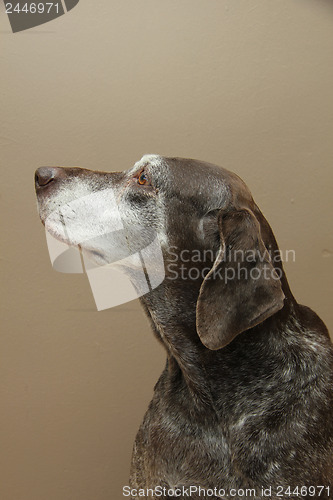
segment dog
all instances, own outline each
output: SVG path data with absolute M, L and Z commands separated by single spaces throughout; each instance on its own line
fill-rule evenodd
M 126 497 L 214 499 L 241 498 L 269 499 L 329 498 L 333 496 L 333 349 L 325 323 L 310 309 L 297 303 L 290 290 L 281 259 L 275 258 L 279 251 L 273 232 L 244 183 L 236 174 L 214 165 L 195 160 L 146 155 L 126 172 L 110 173 L 77 168 L 41 167 L 36 171 L 35 182 L 40 218 L 52 235 L 67 244 L 79 247 L 82 253 L 102 266 L 124 257 L 124 245 L 120 244 L 118 231 L 112 231 L 115 215 L 108 205 L 108 196 L 93 197 L 89 207 L 89 194 L 111 192 L 116 200 L 130 252 L 146 246 L 151 240 L 151 230 L 157 236 L 164 259 L 164 281 L 139 298 L 155 335 L 166 350 L 166 366 L 155 387 L 154 395 L 134 443 L 129 486 L 123 493 Z M 64 231 L 59 209 L 82 197 L 88 197 L 88 205 L 68 212 L 66 225 L 71 231 Z M 108 228 L 106 237 L 95 238 L 95 225 Z M 135 268 L 124 271 L 135 275 Z

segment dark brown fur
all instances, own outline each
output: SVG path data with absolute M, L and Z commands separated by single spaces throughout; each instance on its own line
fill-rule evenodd
M 197 280 L 172 279 L 168 250 L 163 246 L 167 276 L 160 286 L 140 299 L 155 334 L 166 350 L 167 362 L 137 436 L 133 452 L 131 472 L 131 488 L 136 489 L 154 488 L 159 485 L 168 488 L 196 486 L 226 489 L 226 497 L 232 488 L 254 488 L 256 499 L 267 498 L 328 498 L 326 489 L 313 495 L 308 491 L 300 497 L 295 493 L 277 496 L 278 488 L 320 486 L 330 487 L 333 496 L 333 350 L 326 327 L 317 315 L 310 309 L 297 303 L 290 290 L 282 265 L 267 258 L 250 262 L 228 259 L 236 249 L 257 251 L 262 255 L 266 249 L 277 250 L 277 245 L 270 227 L 242 181 L 232 173 L 218 167 L 193 160 L 163 159 L 157 162 L 148 160 L 137 167 L 145 169 L 150 182 L 143 188 L 128 183 L 133 172 L 123 174 L 84 172 L 82 177 L 91 176 L 97 189 L 104 185 L 127 186 L 120 201 L 139 214 L 145 225 L 163 222 L 170 247 L 177 248 L 178 256 L 182 250 L 214 250 L 216 257 L 208 263 L 210 271 Z M 252 280 L 244 276 L 227 283 L 221 278 L 227 267 L 236 269 L 241 265 L 253 270 L 275 272 L 282 278 Z M 40 204 L 52 196 L 58 182 L 64 185 L 72 175 L 80 177 L 81 172 L 62 170 L 52 185 L 37 186 Z M 223 497 L 192 494 L 193 500 Z M 263 497 L 262 487 L 272 487 L 271 495 Z M 195 263 L 201 272 L 206 263 Z M 158 498 L 170 499 L 175 497 L 166 495 Z M 179 272 L 179 262 L 172 268 Z M 160 207 L 164 206 L 164 219 Z

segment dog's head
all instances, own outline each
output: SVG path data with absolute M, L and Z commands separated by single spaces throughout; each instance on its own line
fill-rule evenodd
M 122 260 L 125 256 L 149 245 L 153 236 L 157 235 L 164 258 L 166 276 L 162 285 L 170 312 L 166 321 L 173 315 L 179 315 L 180 307 L 195 321 L 198 334 L 203 344 L 210 349 L 218 349 L 226 345 L 238 334 L 257 325 L 281 309 L 284 303 L 281 279 L 285 280 L 281 264 L 272 262 L 271 250 L 277 249 L 275 239 L 267 222 L 255 204 L 247 187 L 238 176 L 217 166 L 197 161 L 148 155 L 144 157 L 129 170 L 121 173 L 108 173 L 77 168 L 43 167 L 36 171 L 35 181 L 40 216 L 48 231 L 56 238 L 71 245 L 80 247 L 83 253 L 101 265 Z

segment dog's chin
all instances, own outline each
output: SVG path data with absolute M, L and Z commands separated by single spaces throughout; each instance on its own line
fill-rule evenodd
M 87 246 L 83 243 L 74 242 L 70 238 L 66 237 L 62 231 L 55 225 L 47 224 L 45 227 L 47 232 L 55 239 L 60 242 L 65 244 L 71 247 L 77 248 L 82 254 L 82 255 L 92 263 L 98 266 L 104 266 L 111 265 L 116 266 L 118 261 L 122 261 L 126 256 L 126 255 L 119 253 L 117 255 L 113 254 L 113 255 L 103 249 L 99 248 L 94 248 Z M 132 267 L 137 267 L 137 264 Z
M 46 229 L 46 230 L 54 239 L 71 247 L 76 248 L 90 261 L 94 264 L 100 266 L 104 266 L 109 264 L 108 260 L 105 254 L 101 250 L 97 249 L 87 248 L 83 245 L 72 241 L 67 237 L 55 226 L 49 225 L 45 226 L 45 221 L 42 220 L 42 222 Z
M 59 226 L 59 228 L 57 225 L 51 224 L 47 220 L 43 220 L 41 217 L 41 219 L 46 231 L 55 239 L 70 246 L 78 246 L 78 245 L 71 241 L 68 237 L 64 231 L 63 226 Z
M 40 210 L 39 215 L 47 233 L 53 238 L 61 243 L 79 250 L 82 256 L 92 264 L 99 267 L 108 266 L 116 267 L 124 272 L 128 271 L 133 272 L 142 270 L 142 262 L 137 252 L 133 252 L 137 255 L 129 252 L 128 247 L 123 247 L 123 243 L 119 247 L 114 241 L 110 241 L 107 246 L 99 245 L 92 245 L 92 240 L 81 241 L 83 239 L 71 239 L 61 220 L 44 215 L 46 211 Z

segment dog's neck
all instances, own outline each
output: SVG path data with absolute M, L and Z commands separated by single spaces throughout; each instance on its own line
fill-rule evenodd
M 204 362 L 204 348 L 197 334 L 195 324 L 195 308 L 183 302 L 181 306 L 186 314 L 186 320 L 177 309 L 178 298 L 172 296 L 172 292 L 164 283 L 154 291 L 140 299 L 146 313 L 150 321 L 154 334 L 167 351 L 167 364 L 165 372 L 168 384 L 167 390 L 172 391 L 180 384 L 190 393 L 193 403 L 193 411 L 198 413 L 211 411 L 214 407 Z
M 172 390 L 181 382 L 191 394 L 195 407 L 204 412 L 214 407 L 212 389 L 215 383 L 214 376 L 223 370 L 221 365 L 225 362 L 224 349 L 213 351 L 206 348 L 202 343 L 197 332 L 196 321 L 196 308 L 202 280 L 181 280 L 181 287 L 178 280 L 173 280 L 166 265 L 166 276 L 161 285 L 140 299 L 151 322 L 154 333 L 166 350 L 168 358 L 166 372 L 166 376 Z M 285 298 L 284 307 L 261 325 L 255 327 L 254 336 L 260 336 L 260 329 L 278 330 L 283 328 L 294 314 L 297 304 L 292 294 L 281 262 L 276 262 L 275 266 L 281 277 L 281 285 Z M 262 226 L 265 239 L 270 242 L 273 249 L 279 249 L 270 227 L 262 215 Z M 211 263 L 196 264 L 202 272 L 200 265 L 213 265 L 213 256 Z
M 213 351 L 206 348 L 202 343 L 198 335 L 196 327 L 196 303 L 199 287 L 194 285 L 189 286 L 185 295 L 179 296 L 173 286 L 164 282 L 159 287 L 140 299 L 146 313 L 150 321 L 155 335 L 167 351 L 167 363 L 164 380 L 167 382 L 170 393 L 181 384 L 189 393 L 193 402 L 193 411 L 201 415 L 207 415 L 217 414 L 214 404 L 213 387 L 215 383 L 212 374 L 223 370 L 224 349 Z M 294 316 L 297 305 L 288 287 L 285 304 L 282 310 L 262 324 L 253 329 L 252 335 L 260 337 L 263 330 L 283 330 L 283 326 Z

